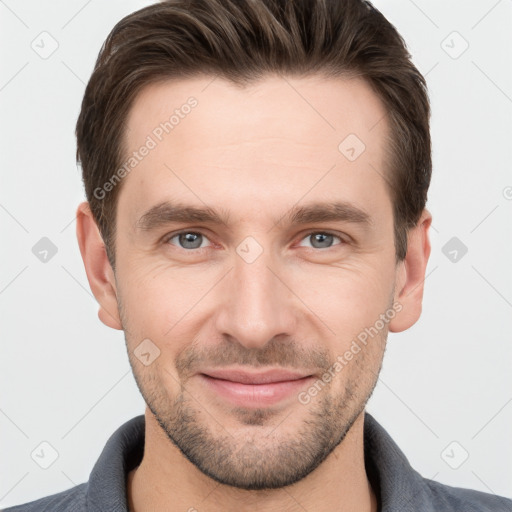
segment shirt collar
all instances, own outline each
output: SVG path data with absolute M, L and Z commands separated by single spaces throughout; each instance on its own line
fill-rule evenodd
M 427 487 L 422 476 L 411 467 L 406 457 L 383 427 L 367 412 L 365 412 L 364 429 L 364 449 L 365 465 L 369 480 L 378 500 L 380 512 L 414 512 L 418 510 L 425 512 L 435 512 L 430 503 Z M 108 440 L 90 475 L 87 490 L 87 509 L 93 511 L 128 512 L 127 502 L 126 481 L 128 473 L 140 463 L 143 457 L 145 433 L 145 416 L 141 415 L 131 419 L 116 430 Z
M 432 504 L 429 491 L 424 479 L 417 471 L 412 468 L 405 455 L 387 432 L 376 420 L 373 416 L 365 411 L 364 435 L 365 466 L 370 483 L 377 496 L 380 505 L 379 512 L 416 512 L 420 510 L 424 512 L 436 512 Z
M 87 510 L 102 512 L 106 510 L 113 512 L 128 512 L 126 482 L 128 473 L 142 461 L 145 437 L 145 415 L 139 415 L 126 422 L 115 431 L 108 440 L 99 458 L 95 464 L 90 475 L 87 491 Z

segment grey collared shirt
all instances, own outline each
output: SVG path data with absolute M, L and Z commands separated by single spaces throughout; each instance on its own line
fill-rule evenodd
M 411 467 L 406 457 L 386 431 L 369 413 L 365 411 L 364 436 L 365 466 L 369 480 L 377 496 L 380 512 L 512 512 L 512 500 L 491 494 L 473 490 L 449 486 L 424 478 Z M 89 481 L 59 493 L 24 504 L 4 509 L 4 512 L 34 512 L 38 511 L 59 512 L 128 512 L 126 492 L 127 473 L 141 462 L 144 448 L 145 428 L 145 417 L 141 415 L 131 419 L 116 430 L 107 442 L 90 475 Z

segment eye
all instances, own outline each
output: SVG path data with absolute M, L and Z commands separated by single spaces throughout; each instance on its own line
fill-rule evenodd
M 183 231 L 167 237 L 164 241 L 164 243 L 170 243 L 183 249 L 190 250 L 200 249 L 208 246 L 208 238 L 204 235 L 202 233 L 189 231 Z M 310 240 L 311 244 L 309 247 L 317 249 L 327 249 L 336 245 L 341 245 L 346 242 L 339 236 L 333 233 L 322 231 L 316 231 L 306 235 L 302 240 Z M 299 246 L 308 246 L 300 242 Z M 336 238 L 340 243 L 333 243 Z
M 196 232 L 186 231 L 182 231 L 184 232 L 177 233 L 169 237 L 165 241 L 165 243 L 171 243 L 180 247 L 184 249 L 198 249 L 206 246 L 204 242 L 208 240 L 203 234 Z M 176 238 L 177 243 L 171 242 Z
M 311 247 L 318 249 L 326 249 L 332 247 L 333 243 L 333 239 L 338 239 L 342 243 L 345 241 L 339 236 L 332 233 L 321 231 L 323 232 L 312 232 L 306 235 L 302 240 L 311 240 Z M 342 245 L 340 244 L 334 244 L 335 245 Z

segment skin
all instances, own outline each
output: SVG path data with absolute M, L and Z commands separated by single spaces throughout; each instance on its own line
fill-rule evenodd
M 385 178 L 388 126 L 383 105 L 367 83 L 358 79 L 311 77 L 295 79 L 269 76 L 243 89 L 219 78 L 199 77 L 147 86 L 136 98 L 127 121 L 126 148 L 137 150 L 160 122 L 193 95 L 199 103 L 122 181 L 117 211 L 116 272 L 109 265 L 104 245 L 87 203 L 80 204 L 77 211 L 77 236 L 90 286 L 99 304 L 99 319 L 111 328 L 124 330 L 129 358 L 138 386 L 147 403 L 145 451 L 142 463 L 129 474 L 126 488 L 131 511 L 197 510 L 220 511 L 378 511 L 376 498 L 365 471 L 363 445 L 364 408 L 377 382 L 388 334 L 410 328 L 420 316 L 425 271 L 430 251 L 428 235 L 432 215 L 426 210 L 409 234 L 407 257 L 397 264 L 395 258 L 392 205 Z M 319 379 L 356 337 L 396 303 L 402 308 L 306 405 L 295 394 L 264 408 L 237 407 L 205 386 L 197 373 L 207 367 L 237 367 L 251 370 L 273 368 L 301 369 Z M 138 230 L 137 221 L 150 208 L 168 200 L 230 213 L 226 223 L 168 222 L 152 230 Z M 291 207 L 332 201 L 345 201 L 369 214 L 369 225 L 339 219 L 298 225 L 284 221 Z M 352 163 L 337 148 L 350 132 L 365 142 L 366 150 Z M 142 364 L 133 352 L 144 339 L 150 339 L 161 353 L 150 365 Z M 249 264 L 236 249 L 250 235 L 262 247 L 262 253 Z M 184 230 L 200 235 L 197 249 L 170 235 Z M 315 246 L 315 233 L 327 231 L 336 235 Z

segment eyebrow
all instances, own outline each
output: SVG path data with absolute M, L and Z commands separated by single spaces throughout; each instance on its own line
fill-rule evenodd
M 225 211 L 218 212 L 212 208 L 206 206 L 201 208 L 180 203 L 173 203 L 166 201 L 151 208 L 142 215 L 136 223 L 136 228 L 142 231 L 148 231 L 153 230 L 170 223 L 180 223 L 197 222 L 215 224 L 227 224 L 229 216 Z
M 222 224 L 227 225 L 229 220 L 229 213 L 225 210 L 216 210 L 210 207 L 197 207 L 180 203 L 165 201 L 151 208 L 144 213 L 135 224 L 136 228 L 141 231 L 151 231 L 171 223 L 190 223 L 197 222 L 218 225 Z M 302 206 L 295 206 L 279 219 L 273 222 L 276 226 L 285 224 L 296 225 L 330 221 L 347 222 L 370 227 L 373 223 L 371 216 L 363 210 L 347 202 L 314 203 Z

